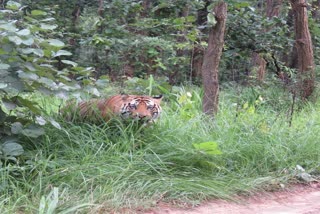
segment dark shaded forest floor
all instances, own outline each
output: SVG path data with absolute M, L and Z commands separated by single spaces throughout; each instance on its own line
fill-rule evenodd
M 258 193 L 249 197 L 235 197 L 234 201 L 216 200 L 208 201 L 196 207 L 188 208 L 178 208 L 168 204 L 160 203 L 158 207 L 143 213 L 146 214 L 316 214 L 320 213 L 320 182 L 308 185 L 296 185 L 282 191 Z

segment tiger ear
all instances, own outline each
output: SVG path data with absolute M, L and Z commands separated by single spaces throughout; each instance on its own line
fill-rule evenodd
M 121 94 L 121 98 L 124 102 L 125 101 L 129 98 L 129 95 L 127 94 Z
M 163 95 L 157 95 L 159 96 L 154 96 L 152 97 L 155 103 L 157 103 L 159 105 L 160 104 L 163 97 Z

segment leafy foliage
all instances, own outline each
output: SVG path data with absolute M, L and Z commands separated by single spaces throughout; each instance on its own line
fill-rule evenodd
M 252 53 L 259 53 L 268 63 L 269 71 L 277 72 L 276 68 L 274 64 L 274 59 L 279 65 L 277 66 L 284 66 L 283 55 L 288 55 L 287 51 L 293 46 L 293 40 L 291 30 L 288 25 L 286 16 L 282 16 L 269 18 L 258 8 L 251 7 L 248 3 L 244 3 L 240 4 L 234 4 L 229 6 L 231 11 L 228 15 L 228 23 L 226 37 L 225 57 L 223 61 L 227 69 L 233 72 L 224 72 L 221 77 L 224 81 L 228 81 L 230 78 L 237 81 L 243 79 L 247 79 L 250 74 L 253 73 L 251 69 Z
M 57 38 L 60 36 L 55 31 L 58 26 L 55 19 L 52 16 L 55 11 L 47 10 L 30 10 L 16 1 L 8 1 L 5 9 L 1 10 L 0 17 L 0 75 L 1 79 L 0 88 L 0 100 L 1 98 L 0 113 L 1 116 L 0 123 L 1 136 L 7 136 L 21 134 L 27 137 L 36 138 L 44 134 L 43 129 L 36 125 L 32 125 L 36 116 L 44 113 L 36 101 L 29 99 L 30 93 L 36 92 L 40 92 L 48 94 L 53 93 L 60 94 L 64 91 L 71 91 L 80 88 L 79 84 L 74 80 L 70 79 L 70 74 L 89 76 L 92 70 L 79 67 L 75 63 L 67 59 L 72 53 L 62 48 L 66 47 L 64 42 Z

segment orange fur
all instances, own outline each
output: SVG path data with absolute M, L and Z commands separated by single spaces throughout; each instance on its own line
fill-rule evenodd
M 77 104 L 74 102 L 69 102 L 62 110 L 62 114 L 66 119 L 70 120 L 75 116 L 80 117 L 81 120 L 86 121 L 96 121 L 100 119 L 105 121 L 109 121 L 113 117 L 119 115 L 124 118 L 131 118 L 137 120 L 142 120 L 148 122 L 152 121 L 159 117 L 162 110 L 160 104 L 163 96 L 156 97 L 133 95 L 116 95 L 106 99 L 92 99 L 87 101 L 83 101 Z

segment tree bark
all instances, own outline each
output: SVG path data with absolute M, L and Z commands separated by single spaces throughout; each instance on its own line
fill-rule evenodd
M 265 78 L 266 70 L 266 66 L 267 62 L 261 57 L 259 53 L 253 52 L 252 58 L 254 66 L 254 69 L 257 74 L 257 79 L 259 82 L 263 82 Z
M 266 6 L 267 10 L 266 8 L 266 14 L 268 18 L 277 17 L 279 16 L 280 11 L 282 3 L 282 0 L 266 0 L 267 8 Z
M 295 39 L 295 47 L 297 51 L 297 59 L 298 80 L 297 87 L 298 93 L 302 99 L 306 99 L 312 94 L 314 90 L 315 74 L 315 68 L 313 50 L 311 37 L 310 32 L 308 26 L 308 22 L 307 5 L 306 0 L 290 0 L 294 15 Z
M 213 10 L 217 23 L 210 29 L 208 43 L 208 47 L 205 53 L 202 68 L 202 77 L 204 89 L 203 106 L 203 112 L 209 115 L 214 115 L 218 112 L 219 92 L 218 69 L 224 43 L 224 39 L 225 29 L 227 14 L 227 4 L 222 1 L 215 6 Z

